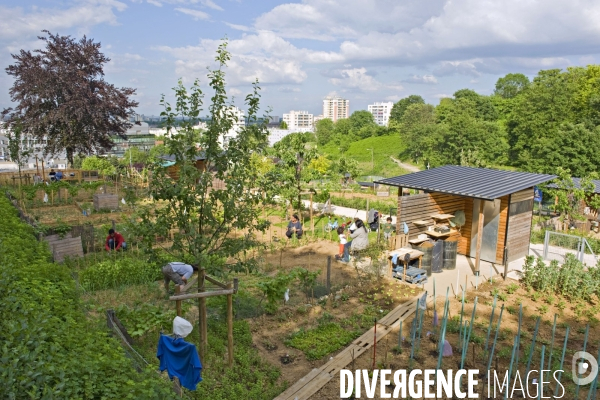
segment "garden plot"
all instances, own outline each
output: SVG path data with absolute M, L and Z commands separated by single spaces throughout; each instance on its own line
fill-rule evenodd
M 513 379 L 517 366 L 522 377 L 526 374 L 529 356 L 533 347 L 529 370 L 540 370 L 542 346 L 544 346 L 544 369 L 565 370 L 560 379 L 566 390 L 565 399 L 588 399 L 591 384 L 577 389 L 572 380 L 571 361 L 575 352 L 584 350 L 596 357 L 599 349 L 600 337 L 598 329 L 600 314 L 600 301 L 596 292 L 571 290 L 566 286 L 552 287 L 552 280 L 528 280 L 524 280 L 528 286 L 510 280 L 484 284 L 466 294 L 465 298 L 462 321 L 464 327 L 470 322 L 476 297 L 477 303 L 473 327 L 468 340 L 468 347 L 464 359 L 464 369 L 478 369 L 482 375 L 490 369 L 504 375 L 510 366 L 513 348 L 519 328 L 520 307 L 522 307 L 518 352 L 513 360 Z M 437 369 L 440 327 L 433 327 L 433 302 L 430 302 L 423 318 L 419 350 L 414 353 L 411 361 L 411 318 L 404 324 L 401 339 L 398 331 L 388 335 L 377 347 L 376 366 L 381 369 Z M 449 316 L 445 336 L 453 348 L 453 356 L 442 358 L 441 370 L 459 370 L 462 356 L 461 333 L 464 343 L 468 330 L 460 329 L 462 298 L 450 296 Z M 340 380 L 338 375 L 310 399 L 340 399 Z M 356 359 L 354 364 L 346 368 L 372 370 L 373 355 L 372 351 Z M 445 294 L 438 294 L 436 307 L 441 325 Z M 553 394 L 556 386 L 552 376 L 548 374 L 544 379 L 552 381 L 544 393 L 547 398 Z M 477 393 L 486 394 L 487 384 L 481 374 Z M 561 362 L 567 329 L 568 335 L 563 367 Z M 573 273 L 571 277 L 560 282 L 571 281 L 576 285 L 579 278 Z M 537 271 L 544 274 L 552 272 L 538 266 Z M 500 326 L 496 333 L 500 312 L 502 312 Z M 494 313 L 490 330 L 490 318 L 494 308 Z M 390 385 L 387 392 L 392 392 L 394 387 Z M 539 372 L 533 377 L 539 381 Z M 495 348 L 490 358 L 492 344 Z M 374 393 L 379 393 L 379 385 Z M 535 336 L 535 344 L 531 346 Z

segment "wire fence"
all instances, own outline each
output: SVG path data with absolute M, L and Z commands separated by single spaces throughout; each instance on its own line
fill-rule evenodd
M 558 232 L 547 230 L 545 234 L 543 256 L 544 259 L 549 260 L 556 260 L 560 262 L 564 261 L 567 254 L 572 254 L 580 261 L 589 265 L 595 265 L 598 260 L 598 255 L 594 254 L 593 250 L 586 238 L 580 236 L 570 235 Z

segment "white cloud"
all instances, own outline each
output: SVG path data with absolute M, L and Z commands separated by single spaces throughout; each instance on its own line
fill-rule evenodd
M 441 99 L 444 98 L 450 98 L 454 97 L 452 95 L 442 94 L 436 94 L 432 96 L 435 98 Z
M 122 12 L 127 8 L 126 4 L 115 0 L 91 0 L 78 2 L 71 6 L 63 9 L 55 8 L 30 8 L 31 12 L 19 7 L 12 8 L 0 6 L 0 41 L 14 41 L 21 44 L 35 35 L 41 35 L 43 30 L 48 30 L 54 33 L 68 28 L 79 27 L 85 32 L 95 25 L 108 23 L 113 25 L 117 25 L 117 18 L 114 11 Z
M 179 7 L 174 9 L 184 14 L 192 16 L 195 20 L 206 20 L 210 19 L 210 15 L 202 11 L 193 9 Z
M 218 11 L 224 11 L 224 9 L 215 3 L 211 0 L 201 0 L 201 4 L 202 4 L 207 7 Z
M 425 84 L 437 84 L 438 82 L 436 77 L 432 75 L 413 75 L 412 77 L 405 80 L 403 81 L 408 83 Z
M 280 92 L 286 93 L 297 92 L 301 92 L 301 89 L 297 87 L 281 87 L 277 90 Z
M 251 28 L 248 27 L 244 25 L 232 24 L 233 23 L 224 22 L 226 25 L 233 29 L 246 32 L 251 31 Z
M 339 71 L 340 78 L 331 78 L 328 80 L 331 84 L 351 89 L 358 89 L 362 91 L 375 91 L 384 88 L 391 88 L 397 90 L 402 90 L 402 86 L 398 85 L 394 85 L 384 84 L 378 81 L 372 76 L 368 74 L 366 68 L 360 68 L 344 69 Z

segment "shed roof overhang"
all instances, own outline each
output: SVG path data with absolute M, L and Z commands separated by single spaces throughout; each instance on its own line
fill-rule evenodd
M 415 189 L 427 191 L 444 193 L 486 200 L 493 200 L 534 186 L 555 179 L 555 175 L 542 174 L 461 166 L 447 165 L 445 166 L 376 181 L 376 183 L 391 186 Z

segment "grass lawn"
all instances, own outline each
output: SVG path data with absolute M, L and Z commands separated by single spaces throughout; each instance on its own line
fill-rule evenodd
M 372 137 L 351 143 L 347 151 L 343 155 L 358 161 L 360 170 L 366 175 L 377 175 L 389 177 L 405 174 L 408 172 L 400 167 L 390 159 L 390 156 L 399 159 L 399 153 L 403 151 L 405 146 L 400 137 L 394 135 L 392 136 L 386 136 Z M 331 143 L 327 145 L 320 147 L 319 150 L 332 158 L 337 158 L 342 155 L 338 145 Z M 372 166 L 371 151 L 366 149 L 373 149 L 373 164 Z

